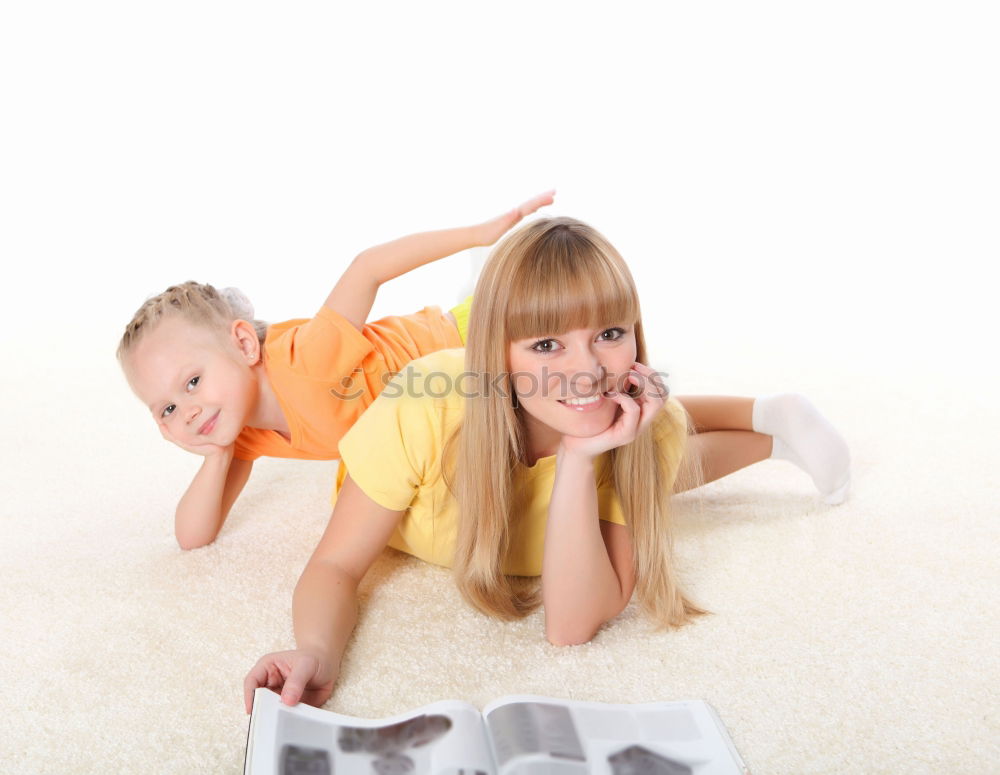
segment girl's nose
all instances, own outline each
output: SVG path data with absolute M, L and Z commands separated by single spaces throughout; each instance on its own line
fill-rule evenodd
M 200 407 L 193 404 L 189 404 L 189 405 L 185 407 L 184 412 L 185 421 L 189 423 L 196 419 L 200 413 Z
M 592 349 L 588 347 L 579 350 L 573 359 L 572 364 L 573 371 L 571 375 L 572 384 L 577 394 L 585 394 L 599 386 L 605 375 L 605 370 L 600 360 Z

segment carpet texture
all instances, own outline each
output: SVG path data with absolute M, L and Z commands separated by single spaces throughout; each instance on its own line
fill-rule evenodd
M 703 698 L 715 705 L 753 773 L 998 772 L 1000 738 L 997 587 L 999 419 L 990 390 L 970 390 L 963 375 L 921 376 L 917 390 L 906 364 L 889 365 L 878 377 L 800 360 L 776 369 L 774 357 L 715 350 L 711 362 L 687 353 L 673 391 L 746 394 L 793 390 L 807 393 L 845 434 L 853 454 L 854 489 L 846 505 L 822 506 L 807 476 L 786 462 L 768 461 L 677 499 L 677 560 L 690 595 L 714 614 L 678 631 L 654 632 L 633 606 L 584 647 L 556 648 L 545 643 L 540 614 L 513 624 L 491 621 L 465 606 L 445 572 L 388 550 L 363 584 L 361 618 L 329 708 L 362 716 L 386 716 L 438 699 L 466 699 L 478 704 L 511 692 L 613 702 Z M 299 573 L 324 526 L 335 463 L 259 462 L 219 539 L 206 549 L 182 553 L 171 535 L 173 506 L 199 462 L 162 441 L 108 356 L 114 344 L 79 348 L 61 341 L 42 357 L 6 349 L 2 393 L 5 408 L 4 503 L 0 532 L 2 632 L 0 674 L 7 698 L 0 719 L 0 769 L 4 772 L 240 772 L 246 731 L 241 678 L 261 654 L 292 646 L 290 600 Z

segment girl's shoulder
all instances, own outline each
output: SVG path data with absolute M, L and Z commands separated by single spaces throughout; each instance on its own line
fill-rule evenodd
M 464 369 L 464 350 L 439 351 L 412 361 L 390 380 L 373 403 L 367 407 L 338 445 L 341 459 L 362 489 L 371 496 L 376 491 L 388 494 L 390 486 L 396 488 L 379 503 L 407 504 L 412 500 L 415 484 L 430 479 L 440 462 L 444 445 L 462 415 L 464 403 L 461 393 L 455 389 L 456 379 Z

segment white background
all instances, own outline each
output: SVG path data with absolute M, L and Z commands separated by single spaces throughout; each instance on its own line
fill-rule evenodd
M 10 699 L 0 717 L 0 760 L 43 759 L 62 773 L 104 762 L 108 771 L 185 773 L 238 767 L 245 721 L 238 698 L 241 676 L 261 653 L 292 645 L 288 607 L 294 581 L 327 516 L 332 463 L 261 461 L 218 542 L 199 552 L 178 552 L 173 535 L 173 508 L 201 461 L 162 440 L 112 360 L 121 329 L 146 296 L 187 278 L 242 287 L 270 321 L 312 314 L 357 251 L 408 232 L 479 221 L 551 186 L 559 190 L 555 212 L 588 220 L 620 247 L 639 283 L 654 366 L 668 368 L 675 392 L 804 390 L 843 431 L 852 448 L 853 500 L 840 509 L 819 509 L 809 477 L 789 464 L 767 464 L 714 484 L 678 544 L 698 598 L 718 613 L 697 630 L 659 639 L 633 617 L 575 653 L 554 655 L 541 637 L 541 621 L 484 624 L 432 567 L 383 564 L 386 595 L 371 595 L 335 701 L 338 710 L 381 716 L 449 695 L 483 701 L 516 690 L 558 695 L 577 687 L 593 699 L 707 696 L 720 710 L 756 772 L 996 770 L 996 631 L 997 462 L 996 270 L 1000 249 L 1000 5 L 959 0 L 739 2 L 282 3 L 0 0 L 0 570 L 0 679 Z M 466 254 L 386 285 L 375 315 L 453 303 L 467 284 L 475 258 Z M 384 681 L 395 667 L 429 664 L 421 680 Z M 382 623 L 404 623 L 405 638 L 392 638 Z M 614 670 L 633 651 L 639 670 Z
M 408 232 L 468 223 L 490 216 L 547 187 L 559 189 L 553 213 L 577 216 L 602 230 L 626 256 L 640 285 L 649 339 L 656 357 L 677 364 L 698 355 L 708 364 L 714 348 L 751 352 L 786 365 L 808 358 L 866 376 L 887 362 L 911 364 L 915 375 L 960 367 L 991 376 L 998 227 L 1000 30 L 994 4 L 961 2 L 531 3 L 131 3 L 7 3 L 0 12 L 2 257 L 5 269 L 2 310 L 5 341 L 67 342 L 110 359 L 122 326 L 146 296 L 187 278 L 243 288 L 267 320 L 311 315 L 357 251 Z M 467 284 L 474 258 L 466 254 L 385 286 L 373 314 L 401 314 L 428 304 L 451 305 Z

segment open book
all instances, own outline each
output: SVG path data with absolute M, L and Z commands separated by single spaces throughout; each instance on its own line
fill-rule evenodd
M 364 720 L 303 705 L 282 706 L 278 695 L 267 689 L 256 689 L 248 737 L 244 775 L 552 775 L 603 773 L 614 775 L 750 775 L 716 712 L 703 700 L 626 705 L 581 702 L 530 696 L 506 697 L 491 703 L 481 712 L 466 702 L 447 701 L 434 703 L 408 713 L 381 720 Z

